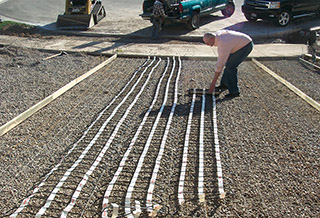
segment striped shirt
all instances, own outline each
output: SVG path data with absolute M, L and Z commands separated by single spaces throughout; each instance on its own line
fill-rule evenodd
M 156 17 L 165 17 L 165 10 L 164 12 L 163 4 L 158 0 L 156 0 L 153 7 L 153 15 Z

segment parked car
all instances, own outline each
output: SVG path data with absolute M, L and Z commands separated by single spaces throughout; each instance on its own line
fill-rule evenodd
M 320 0 L 268 0 L 270 1 L 264 0 L 245 0 L 242 6 L 242 11 L 244 15 L 248 21 L 255 21 L 258 19 L 271 19 L 275 20 L 278 25 L 283 27 L 289 24 L 293 19 L 308 16 L 313 16 L 319 14 L 320 10 Z
M 200 17 L 210 14 L 214 12 L 221 11 L 224 16 L 228 17 L 232 16 L 235 10 L 235 6 L 233 0 L 165 0 L 164 5 L 164 9 L 167 16 L 164 23 L 186 23 L 190 29 L 194 29 L 199 28 L 200 22 Z M 150 20 L 153 9 L 153 7 L 155 0 L 144 0 L 143 5 L 143 13 L 139 15 L 144 19 Z

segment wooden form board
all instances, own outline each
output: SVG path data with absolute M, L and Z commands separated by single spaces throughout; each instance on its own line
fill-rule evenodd
M 117 58 L 116 54 L 111 57 L 84 74 L 77 78 L 72 81 L 55 92 L 41 101 L 30 108 L 26 111 L 22 113 L 7 123 L 0 127 L 0 136 L 4 135 L 6 133 L 18 125 L 38 111 L 63 94 L 70 89 L 102 68 Z
M 283 78 L 278 75 L 274 72 L 261 63 L 255 59 L 253 57 L 252 62 L 258 66 L 266 72 L 272 76 L 286 86 L 292 91 L 308 103 L 312 106 L 319 111 L 320 111 L 320 104 L 316 101 L 307 95 L 299 89 Z
M 300 60 L 306 64 L 307 64 L 313 67 L 318 70 L 320 70 L 320 67 L 310 62 L 303 59 L 304 58 L 299 58 L 299 60 Z

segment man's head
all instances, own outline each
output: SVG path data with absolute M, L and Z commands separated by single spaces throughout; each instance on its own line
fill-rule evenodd
M 209 46 L 213 46 L 215 42 L 215 35 L 211 33 L 205 33 L 203 37 L 203 40 L 205 44 Z

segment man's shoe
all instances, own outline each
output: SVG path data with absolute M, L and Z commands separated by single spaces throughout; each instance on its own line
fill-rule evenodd
M 217 97 L 223 92 L 228 89 L 227 88 L 227 87 L 221 85 L 217 87 L 215 87 L 215 96 Z
M 230 93 L 226 95 L 225 94 L 225 98 L 233 98 L 241 96 L 240 95 L 240 93 Z
M 216 87 L 215 88 L 215 92 L 219 91 L 222 92 L 228 89 L 226 88 L 228 87 L 221 85 Z

